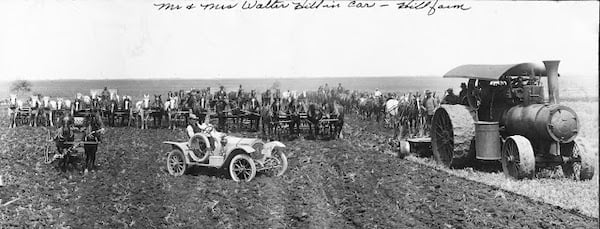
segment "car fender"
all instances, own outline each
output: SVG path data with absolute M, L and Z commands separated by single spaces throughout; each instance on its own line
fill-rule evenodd
M 186 163 L 190 163 L 190 162 L 187 156 L 188 152 L 188 149 L 187 142 L 178 142 L 168 141 L 164 141 L 163 144 L 171 145 L 172 149 L 176 149 L 181 151 L 184 154 Z M 168 156 L 168 153 L 170 152 L 166 152 L 166 156 Z
M 262 154 L 267 156 L 270 157 L 272 152 L 275 147 L 280 147 L 285 148 L 286 146 L 282 143 L 278 141 L 272 141 L 267 143 L 266 143 L 263 145 Z
M 228 166 L 232 158 L 239 153 L 234 153 L 236 154 L 232 153 L 237 150 L 240 150 L 249 155 L 255 152 L 254 148 L 253 148 L 250 146 L 245 145 L 241 145 L 239 146 L 238 146 L 227 149 L 226 154 L 226 158 L 225 163 L 221 166 Z
M 228 158 L 229 157 L 231 157 L 231 154 L 233 151 L 241 149 L 242 150 L 246 152 L 244 153 L 251 154 L 256 151 L 255 150 L 255 149 L 248 145 L 236 145 L 238 146 L 227 149 Z

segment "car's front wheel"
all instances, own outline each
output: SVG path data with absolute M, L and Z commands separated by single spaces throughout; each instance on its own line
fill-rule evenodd
M 287 169 L 288 165 L 287 157 L 286 156 L 283 152 L 278 149 L 274 149 L 272 153 L 272 156 L 266 158 L 265 163 L 266 173 L 271 176 L 280 176 L 284 174 Z
M 249 182 L 255 177 L 256 173 L 256 166 L 253 159 L 248 156 L 249 155 L 243 154 L 239 154 L 234 156 L 229 165 L 229 172 L 232 179 L 237 182 L 242 181 Z

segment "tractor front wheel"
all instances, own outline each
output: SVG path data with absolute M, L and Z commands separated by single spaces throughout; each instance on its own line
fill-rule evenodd
M 562 165 L 561 165 L 563 173 L 565 177 L 583 181 L 584 180 L 589 180 L 593 178 L 595 170 L 594 163 L 595 160 L 593 156 L 577 143 L 574 143 L 571 155 L 566 156 L 571 156 L 575 158 L 580 158 L 582 162 L 568 162 Z
M 535 173 L 535 158 L 533 149 L 528 139 L 522 136 L 515 135 L 508 138 L 503 145 L 501 153 L 501 160 L 504 173 L 507 177 L 518 179 L 528 178 L 530 179 L 534 177 Z

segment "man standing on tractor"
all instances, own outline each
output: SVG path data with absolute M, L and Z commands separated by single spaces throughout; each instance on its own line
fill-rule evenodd
M 426 123 L 424 131 L 428 132 L 431 127 L 431 121 L 434 114 L 434 112 L 437 107 L 434 97 L 432 97 L 432 93 L 430 90 L 426 90 L 425 95 L 426 93 L 426 97 L 421 101 L 421 109 L 423 109 L 426 113 Z
M 441 104 L 445 104 L 454 105 L 459 104 L 460 100 L 458 96 L 457 96 L 453 93 L 453 89 L 451 88 L 449 88 L 445 91 L 447 91 L 447 94 L 443 99 L 441 103 Z
M 459 98 L 460 104 L 465 105 L 469 104 L 467 102 L 466 96 L 467 98 L 467 87 L 466 83 L 462 82 L 460 86 L 461 87 L 461 91 L 459 93 Z

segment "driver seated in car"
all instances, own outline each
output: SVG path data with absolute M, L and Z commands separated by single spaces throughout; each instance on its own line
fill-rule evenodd
M 190 118 L 191 122 L 186 129 L 189 137 L 193 137 L 197 133 L 202 133 L 206 134 L 210 143 L 210 147 L 213 151 L 216 149 L 215 144 L 222 141 L 222 140 L 227 134 L 216 131 L 213 125 L 209 123 L 210 117 L 207 113 L 205 120 L 202 124 L 199 124 L 198 117 L 194 114 L 190 114 Z

